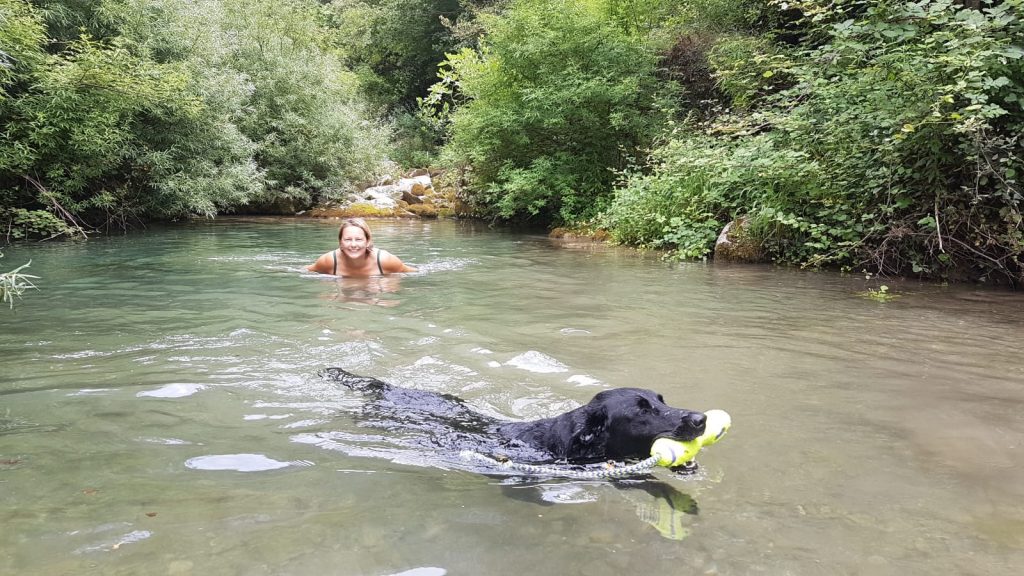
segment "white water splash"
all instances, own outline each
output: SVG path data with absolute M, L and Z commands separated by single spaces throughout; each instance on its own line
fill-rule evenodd
M 568 382 L 573 383 L 580 387 L 600 385 L 601 381 L 592 377 L 580 374 L 571 376 L 567 380 Z
M 288 467 L 291 463 L 278 461 L 259 454 L 228 454 L 224 455 L 216 455 L 202 456 L 189 459 L 184 464 L 189 468 L 199 470 L 208 470 L 212 471 L 223 470 L 228 470 L 244 472 L 262 471 L 278 469 Z
M 155 390 L 143 391 L 136 394 L 137 397 L 177 398 L 189 396 L 195 394 L 206 387 L 199 384 L 175 384 L 169 384 Z
M 517 356 L 504 363 L 528 371 L 539 373 L 555 373 L 568 371 L 568 367 L 557 360 L 551 357 L 539 352 L 531 350 Z

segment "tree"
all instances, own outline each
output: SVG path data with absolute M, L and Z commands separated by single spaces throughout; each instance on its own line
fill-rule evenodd
M 475 202 L 499 218 L 547 222 L 573 222 L 593 216 L 610 196 L 614 169 L 622 169 L 636 150 L 649 142 L 666 117 L 655 80 L 655 55 L 598 10 L 584 4 L 563 0 L 523 0 L 513 3 L 503 16 L 486 19 L 487 34 L 478 50 L 465 49 L 445 60 L 443 77 L 433 95 L 444 92 L 460 101 L 448 119 L 450 139 L 444 151 L 448 164 L 467 168 Z
M 2 63 L 0 109 L 4 121 L 0 139 L 0 217 L 17 236 L 114 225 L 124 227 L 151 219 L 215 214 L 253 203 L 269 203 L 286 197 L 301 204 L 343 193 L 348 187 L 379 172 L 387 154 L 387 128 L 367 115 L 354 73 L 346 69 L 326 29 L 320 25 L 318 3 L 308 0 L 265 3 L 252 0 L 105 0 L 101 2 L 42 2 L 39 11 L 20 0 L 0 0 L 4 15 Z M 58 217 L 59 225 L 45 231 L 40 209 Z

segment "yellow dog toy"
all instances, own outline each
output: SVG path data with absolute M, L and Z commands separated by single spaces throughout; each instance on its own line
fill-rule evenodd
M 657 458 L 657 464 L 666 467 L 677 467 L 692 461 L 703 447 L 716 443 L 731 427 L 731 418 L 728 413 L 723 410 L 714 409 L 705 412 L 706 419 L 705 432 L 700 436 L 690 441 L 680 441 L 667 438 L 658 438 L 653 444 L 651 450 L 651 456 Z

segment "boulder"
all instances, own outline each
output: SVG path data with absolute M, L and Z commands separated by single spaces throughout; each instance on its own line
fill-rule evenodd
M 403 191 L 411 191 L 418 185 L 420 190 L 432 187 L 432 178 L 427 174 L 406 178 L 402 178 L 394 185 Z
M 359 194 L 361 202 L 366 203 L 378 208 L 392 208 L 396 207 L 398 202 L 401 198 L 402 194 L 401 190 L 395 185 L 390 184 L 388 185 L 376 186 L 365 189 L 361 194 Z
M 411 205 L 423 203 L 423 199 L 413 191 L 402 191 L 402 199 L 406 202 Z
M 724 262 L 760 263 L 766 260 L 760 241 L 751 235 L 749 229 L 749 221 L 745 218 L 740 218 L 725 225 L 716 242 L 714 250 L 714 261 Z
M 427 219 L 435 219 L 439 216 L 437 208 L 432 204 L 425 203 L 407 206 L 407 210 L 420 218 Z

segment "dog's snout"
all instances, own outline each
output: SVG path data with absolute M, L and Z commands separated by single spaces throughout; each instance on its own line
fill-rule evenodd
M 696 429 L 703 429 L 706 423 L 706 418 L 705 414 L 698 412 L 691 412 L 684 417 L 684 423 Z

